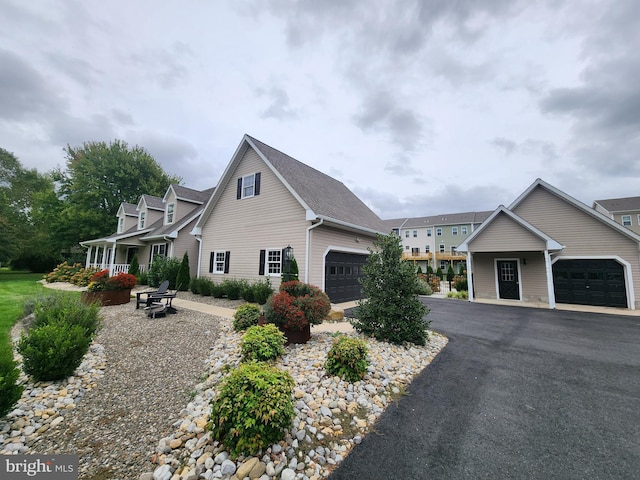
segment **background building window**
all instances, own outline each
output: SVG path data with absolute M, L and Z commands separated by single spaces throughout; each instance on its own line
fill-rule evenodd
M 622 225 L 625 226 L 631 226 L 632 224 L 630 215 L 623 215 L 622 218 Z

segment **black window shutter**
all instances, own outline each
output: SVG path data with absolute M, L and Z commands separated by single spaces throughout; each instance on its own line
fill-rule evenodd
M 229 267 L 230 251 L 226 251 L 225 254 L 224 272 L 225 274 L 229 273 Z
M 285 271 L 285 249 L 282 249 L 281 254 L 281 275 L 283 275 L 284 276 L 286 272 Z
M 213 273 L 214 263 L 214 258 L 215 254 L 213 251 L 210 253 L 210 257 L 209 272 L 212 273 Z
M 238 178 L 237 185 L 237 199 L 241 199 L 242 195 L 242 178 Z
M 256 195 L 256 196 L 260 194 L 260 186 L 261 174 L 262 173 L 258 172 L 255 174 L 255 178 L 254 195 Z
M 266 273 L 265 272 L 266 250 L 260 250 L 259 265 L 259 275 L 263 275 Z

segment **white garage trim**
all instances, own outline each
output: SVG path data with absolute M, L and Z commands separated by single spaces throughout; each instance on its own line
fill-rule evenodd
M 326 291 L 326 274 L 325 276 L 326 268 L 326 258 L 328 254 L 332 252 L 349 253 L 368 255 L 371 253 L 367 250 L 359 249 L 341 246 L 335 246 L 329 245 L 325 250 L 323 254 L 322 261 L 322 291 Z
M 633 280 L 631 264 L 627 261 L 620 257 L 615 255 L 601 255 L 599 256 L 562 256 L 554 257 L 552 261 L 552 265 L 559 260 L 613 260 L 619 263 L 623 266 L 625 275 L 625 287 L 627 299 L 627 308 L 635 311 L 635 298 L 633 284 Z

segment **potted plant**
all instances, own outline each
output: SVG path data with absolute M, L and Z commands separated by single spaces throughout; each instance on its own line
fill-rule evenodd
M 130 302 L 131 290 L 136 284 L 136 279 L 135 275 L 124 273 L 120 273 L 111 277 L 109 275 L 109 270 L 105 269 L 95 273 L 91 278 L 86 291 L 82 292 L 81 298 L 83 302 L 88 303 L 98 302 L 103 306 L 124 304 Z
M 278 293 L 271 296 L 265 305 L 264 314 L 266 322 L 275 324 L 284 332 L 287 339 L 287 344 L 294 343 L 306 343 L 310 337 L 310 327 L 321 323 L 330 311 L 331 307 L 329 297 L 317 287 L 296 280 L 281 283 Z

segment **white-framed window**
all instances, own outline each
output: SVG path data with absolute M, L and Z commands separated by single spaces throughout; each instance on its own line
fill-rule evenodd
M 621 220 L 622 218 L 622 225 L 628 227 L 632 225 L 631 219 L 631 215 L 622 215 Z
M 145 227 L 146 213 L 146 212 L 142 211 L 144 212 L 140 212 L 139 217 L 139 229 L 143 229 Z
M 408 250 L 406 251 L 410 250 L 411 247 L 408 245 L 406 245 L 405 248 L 405 250 Z
M 167 247 L 166 243 L 162 243 L 160 244 L 156 244 L 152 245 L 152 253 L 151 257 L 152 261 L 157 256 L 166 256 L 166 247 Z
M 118 224 L 118 233 L 122 233 L 124 228 L 124 217 L 119 217 Z
M 461 229 L 461 234 L 463 235 L 467 235 L 468 231 L 467 226 L 462 226 Z
M 430 228 L 428 228 L 426 234 L 427 232 L 427 237 L 431 237 L 432 235 L 432 229 Z
M 458 235 L 458 228 L 459 227 L 455 226 L 453 227 L 452 228 L 452 234 L 454 235 Z
M 266 253 L 266 270 L 269 275 L 280 275 L 282 272 L 281 268 L 282 262 L 282 249 L 268 249 Z
M 224 251 L 216 251 L 215 253 L 214 251 L 213 273 L 224 273 L 225 269 L 226 252 Z
M 413 230 L 413 237 L 416 238 L 417 238 L 418 234 L 417 235 L 417 230 Z
M 172 224 L 174 220 L 175 203 L 171 203 L 167 205 L 166 216 L 166 223 L 168 224 Z
M 410 234 L 409 230 L 406 230 L 405 233 L 405 238 L 409 238 Z
M 425 248 L 425 252 L 428 253 L 430 252 L 430 245 L 427 244 Z
M 237 193 L 237 199 L 251 198 L 260 194 L 260 183 L 261 173 L 257 172 L 238 178 Z
M 438 236 L 442 236 L 442 233 L 443 231 L 441 227 L 437 227 L 439 228 L 436 228 L 436 235 Z
M 439 244 L 439 251 L 440 253 L 444 253 L 445 251 L 445 245 L 446 244 L 443 243 Z
M 640 225 L 640 214 L 638 214 L 637 217 L 638 225 Z
M 449 264 L 448 261 L 444 260 L 441 260 L 440 263 L 440 269 L 444 272 L 446 272 L 448 269 Z

